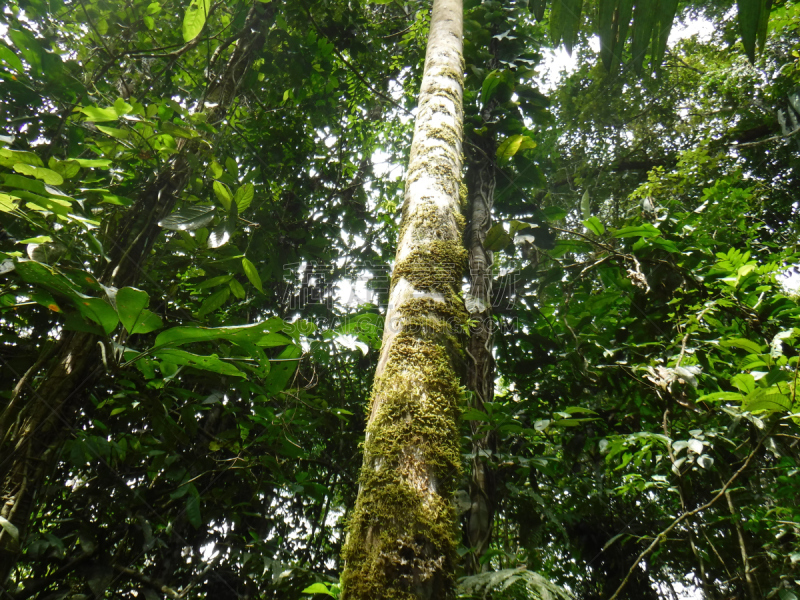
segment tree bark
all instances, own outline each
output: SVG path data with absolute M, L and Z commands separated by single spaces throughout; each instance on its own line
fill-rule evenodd
M 359 493 L 349 526 L 344 552 L 343 597 L 347 600 L 438 600 L 452 597 L 456 542 L 456 520 L 452 497 L 461 472 L 460 440 L 458 418 L 462 394 L 459 375 L 464 361 L 461 340 L 467 316 L 459 295 L 466 253 L 462 243 L 464 219 L 461 213 L 461 162 L 463 73 L 462 40 L 463 9 L 461 0 L 434 0 L 423 79 L 408 171 L 402 220 L 380 360 L 377 368 L 366 432 Z
M 469 257 L 470 288 L 467 304 L 471 322 L 468 349 L 469 359 L 467 377 L 467 388 L 472 393 L 471 406 L 484 412 L 484 403 L 492 401 L 494 394 L 494 359 L 492 349 L 493 328 L 492 313 L 492 275 L 493 253 L 484 247 L 487 232 L 491 226 L 491 213 L 496 182 L 495 166 L 491 158 L 494 154 L 494 143 L 490 140 L 476 140 L 477 151 L 468 172 L 469 204 L 470 220 L 466 240 Z M 472 574 L 488 570 L 488 564 L 481 564 L 480 560 L 489 548 L 495 511 L 495 474 L 491 466 L 492 455 L 496 448 L 496 437 L 492 431 L 480 433 L 480 422 L 475 421 L 471 423 L 472 435 L 472 469 L 469 486 L 471 505 L 466 515 L 465 537 L 470 551 L 467 568 Z
M 19 540 L 14 540 L 7 531 L 0 529 L 0 585 L 5 583 L 14 569 L 30 518 L 35 510 L 37 493 L 46 475 L 54 466 L 53 457 L 72 429 L 75 414 L 86 404 L 87 390 L 106 369 L 100 358 L 99 345 L 104 341 L 92 333 L 68 332 L 63 335 L 51 358 L 40 366 L 46 369 L 34 384 L 35 373 L 27 373 L 16 387 L 9 402 L 0 415 L 0 515 L 16 528 Z M 143 269 L 160 230 L 158 222 L 169 214 L 192 173 L 186 156 L 196 152 L 200 146 L 189 142 L 149 185 L 145 186 L 135 202 L 120 221 L 120 227 L 108 234 L 110 262 L 99 279 L 106 286 L 121 287 L 131 285 L 142 279 Z M 247 15 L 237 45 L 220 76 L 210 82 L 207 94 L 218 102 L 207 120 L 212 123 L 224 117 L 247 70 L 263 44 L 268 20 L 274 13 L 274 6 L 263 7 L 257 3 Z

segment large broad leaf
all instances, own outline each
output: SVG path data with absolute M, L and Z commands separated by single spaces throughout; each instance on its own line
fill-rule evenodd
M 614 237 L 618 238 L 637 237 L 641 237 L 648 238 L 660 236 L 660 231 L 652 225 L 646 223 L 641 225 L 627 227 L 619 229 L 614 233 Z
M 742 404 L 742 409 L 749 412 L 755 412 L 764 411 L 768 412 L 787 411 L 791 408 L 791 400 L 779 391 L 778 387 L 771 387 L 769 388 L 758 388 L 746 396 Z
M 677 12 L 678 0 L 660 0 L 657 30 L 653 33 L 655 50 L 652 59 L 653 68 L 658 68 L 662 63 L 666 50 L 669 36 L 675 16 Z
M 227 301 L 231 293 L 229 286 L 216 291 L 203 301 L 197 313 L 198 318 L 202 318 L 223 306 Z
M 546 0 L 531 0 L 529 5 L 530 9 L 534 16 L 537 21 L 541 21 L 543 20 L 547 2 Z
M 227 185 L 219 181 L 215 180 L 212 185 L 214 193 L 227 212 L 230 208 L 231 202 L 233 197 L 231 192 Z
M 31 260 L 21 259 L 16 262 L 16 271 L 25 282 L 37 286 L 43 286 L 59 294 L 70 297 L 75 300 L 80 300 L 82 295 L 79 290 L 71 280 L 47 265 Z
M 615 0 L 600 0 L 598 14 L 598 30 L 600 41 L 600 55 L 604 66 L 607 70 L 611 70 L 613 49 L 615 40 L 614 35 L 614 13 L 616 4 Z
M 745 51 L 751 62 L 755 61 L 755 48 L 758 35 L 762 12 L 765 7 L 765 0 L 737 0 L 739 26 Z
M 573 46 L 577 42 L 578 34 L 580 29 L 583 0 L 562 0 L 562 4 L 561 17 L 564 21 L 562 31 L 563 40 L 568 53 L 571 55 Z
M 237 341 L 256 343 L 267 335 L 282 331 L 285 327 L 284 321 L 278 318 L 273 318 L 264 322 L 239 326 L 213 328 L 201 327 L 188 327 L 184 326 L 171 328 L 159 334 L 155 341 L 154 348 L 175 347 L 190 343 L 224 339 L 237 342 Z M 283 338 L 284 342 L 280 345 L 291 343 L 287 338 Z
M 633 0 L 620 0 L 617 9 L 617 18 L 614 29 L 614 35 L 616 40 L 613 46 L 611 70 L 614 70 L 621 64 L 622 54 L 627 38 L 629 26 L 633 11 Z
M 484 245 L 485 249 L 489 251 L 497 251 L 501 250 L 509 244 L 512 240 L 510 236 L 505 231 L 502 224 L 495 224 L 487 233 Z
M 204 356 L 190 353 L 184 350 L 175 348 L 164 348 L 153 352 L 153 356 L 165 362 L 180 366 L 187 366 L 212 372 L 230 376 L 243 377 L 246 375 L 232 364 L 219 359 L 217 355 Z
M 15 70 L 19 73 L 24 73 L 24 68 L 22 62 L 16 54 L 9 48 L 0 42 L 0 63 L 4 63 Z
M 197 529 L 201 526 L 202 522 L 201 518 L 200 503 L 201 500 L 200 495 L 196 488 L 193 484 L 188 484 L 189 492 L 187 495 L 186 506 L 186 516 L 192 526 Z
M 519 151 L 527 149 L 532 149 L 536 147 L 536 143 L 528 136 L 517 134 L 511 136 L 502 142 L 499 146 L 496 153 L 498 160 L 504 161 L 509 159 L 515 155 Z
M 303 350 L 298 346 L 292 345 L 286 347 L 277 357 L 271 361 L 271 369 L 268 377 L 264 383 L 264 388 L 266 392 L 272 394 L 280 392 L 288 385 L 296 370 Z
M 82 107 L 79 109 L 86 117 L 86 121 L 95 122 L 115 121 L 118 120 L 119 116 L 115 108 L 111 107 L 103 108 L 91 106 L 89 107 Z
M 254 186 L 252 183 L 248 183 L 237 189 L 233 199 L 237 205 L 239 214 L 241 213 L 249 207 L 254 197 Z
M 56 172 L 50 169 L 31 165 L 23 163 L 16 163 L 13 167 L 15 171 L 24 175 L 32 176 L 50 185 L 60 185 L 64 183 L 63 177 Z
M 213 220 L 215 208 L 212 206 L 188 206 L 174 212 L 166 218 L 158 223 L 159 226 L 165 229 L 176 231 L 192 231 L 208 225 Z
M 583 219 L 588 219 L 591 215 L 591 199 L 588 188 L 584 192 L 580 204 L 581 213 Z
M 141 333 L 148 333 L 161 328 L 163 324 L 161 318 L 147 309 L 149 297 L 146 292 L 130 287 L 124 287 L 116 293 L 116 302 L 117 310 L 120 320 L 125 328 L 130 334 Z
M 658 2 L 640 2 L 636 3 L 634 14 L 633 31 L 633 38 L 631 46 L 631 50 L 633 58 L 633 65 L 637 74 L 641 74 L 641 70 L 644 58 L 649 46 L 651 35 L 658 16 Z
M 182 28 L 183 38 L 185 42 L 189 42 L 200 34 L 205 24 L 210 8 L 210 0 L 192 0 L 185 13 Z
M 93 321 L 102 327 L 105 334 L 110 334 L 116 327 L 119 321 L 117 313 L 109 303 L 99 298 L 95 298 L 87 296 L 82 296 L 81 298 L 73 300 L 76 306 L 83 316 Z
M 218 248 L 226 244 L 231 238 L 233 232 L 229 221 L 226 220 L 213 229 L 210 233 L 207 242 L 208 247 L 212 249 Z
M 245 274 L 252 285 L 261 292 L 263 293 L 262 281 L 258 272 L 256 268 L 252 262 L 246 258 L 242 258 L 242 266 Z

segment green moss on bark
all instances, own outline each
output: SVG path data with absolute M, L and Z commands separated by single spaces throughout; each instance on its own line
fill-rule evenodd
M 445 599 L 445 590 L 451 587 L 457 541 L 451 495 L 461 474 L 458 417 L 463 392 L 445 344 L 438 340 L 425 339 L 411 328 L 400 332 L 394 340 L 387 368 L 375 383 L 372 400 L 376 404 L 365 445 L 365 464 L 360 477 L 361 493 L 350 524 L 343 558 L 356 568 L 348 571 L 346 587 L 355 598 L 418 599 L 420 589 L 428 585 L 444 586 L 429 597 Z M 440 308 L 426 302 L 406 308 L 408 315 L 418 317 Z

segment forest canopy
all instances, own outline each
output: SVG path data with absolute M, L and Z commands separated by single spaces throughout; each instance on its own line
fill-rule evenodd
M 794 1 L 464 0 L 463 72 L 449 73 L 463 94 L 463 136 L 435 130 L 432 137 L 457 149 L 451 195 L 460 210 L 444 234 L 436 213 L 409 214 L 407 188 L 422 179 L 409 166 L 431 20 L 431 2 L 419 0 L 126 0 L 10 0 L 0 12 L 0 598 L 7 599 L 166 598 L 341 598 L 342 571 L 363 559 L 352 540 L 365 531 L 369 540 L 418 513 L 369 513 L 361 497 L 389 455 L 375 443 L 391 446 L 441 489 L 443 527 L 402 543 L 403 568 L 386 559 L 381 576 L 358 587 L 353 569 L 344 598 L 401 598 L 400 591 L 374 592 L 377 580 L 393 579 L 405 598 L 747 599 L 800 597 L 800 399 L 797 395 L 800 341 L 800 248 L 800 4 Z M 394 423 L 415 420 L 427 427 L 415 446 L 364 435 L 381 409 L 377 397 L 408 399 L 427 375 L 455 418 L 400 407 Z M 413 339 L 387 359 L 390 298 L 402 280 L 412 283 L 417 313 L 402 313 Z M 396 253 L 412 226 L 437 239 L 419 251 L 432 267 L 414 271 Z M 552 48 L 567 48 L 575 66 L 547 80 Z M 421 592 L 430 563 L 442 574 L 442 592 Z M 451 325 L 441 332 L 432 323 L 436 311 Z M 434 536 L 453 547 L 440 557 Z

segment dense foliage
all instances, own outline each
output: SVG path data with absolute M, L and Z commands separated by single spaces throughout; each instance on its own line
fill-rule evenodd
M 0 574 L 6 598 L 299 598 L 313 592 L 336 595 L 345 524 L 357 493 L 364 414 L 380 336 L 427 26 L 428 2 L 321 2 L 18 0 L 0 12 L 0 361 L 0 527 Z M 676 598 L 685 591 L 711 598 L 797 598 L 800 575 L 800 416 L 797 394 L 800 305 L 782 277 L 797 266 L 800 167 L 800 4 L 772 1 L 769 28 L 740 31 L 731 2 L 674 4 L 684 21 L 706 21 L 714 31 L 661 46 L 662 40 L 596 53 L 590 31 L 605 31 L 604 9 L 618 3 L 557 1 L 551 8 L 574 16 L 546 23 L 544 2 L 474 0 L 466 5 L 466 162 L 490 159 L 495 170 L 494 221 L 485 244 L 494 253 L 496 397 L 463 410 L 464 466 L 473 465 L 474 437 L 492 435 L 480 458 L 493 474 L 494 533 L 480 573 L 464 560 L 462 597 L 535 598 L 568 592 L 582 598 Z M 542 55 L 555 38 L 571 45 L 578 64 L 549 91 L 541 88 Z M 749 62 L 758 35 L 764 49 Z

